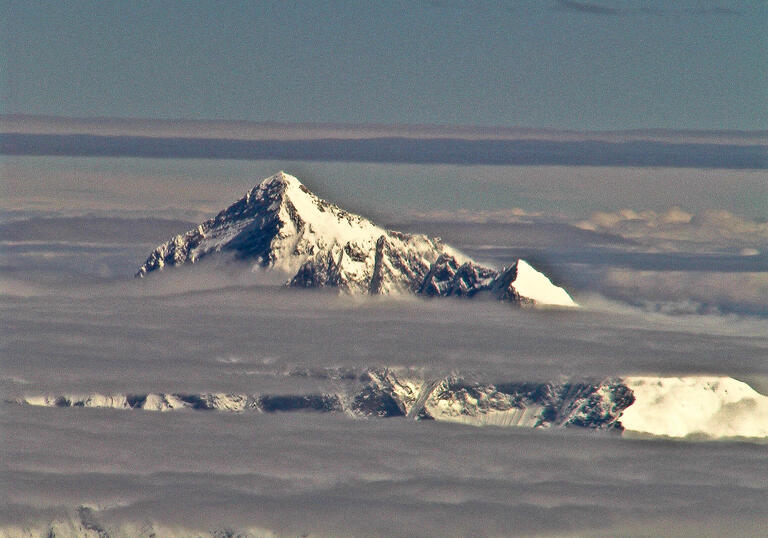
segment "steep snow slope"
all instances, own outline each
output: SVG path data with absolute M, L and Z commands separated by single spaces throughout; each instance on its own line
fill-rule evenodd
M 576 304 L 564 289 L 553 285 L 549 278 L 529 265 L 526 261 L 521 259 L 516 264 L 516 277 L 512 284 L 517 293 L 522 297 L 530 299 L 535 303 L 540 304 L 558 306 L 576 306 Z
M 227 253 L 236 259 L 248 261 L 262 267 L 280 270 L 292 276 L 288 284 L 298 287 L 335 287 L 351 293 L 384 294 L 406 292 L 445 296 L 449 295 L 472 296 L 479 292 L 490 293 L 499 299 L 517 303 L 565 306 L 577 306 L 566 292 L 522 260 L 499 272 L 479 265 L 437 239 L 418 234 L 408 234 L 383 229 L 365 218 L 348 212 L 315 196 L 296 177 L 280 172 L 263 181 L 239 200 L 213 218 L 159 246 L 139 269 L 137 276 L 141 277 L 166 267 L 195 262 L 211 254 Z

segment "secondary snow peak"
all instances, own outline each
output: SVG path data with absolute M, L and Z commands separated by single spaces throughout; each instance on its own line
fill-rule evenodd
M 501 272 L 480 265 L 437 239 L 419 234 L 408 234 L 381 228 L 366 218 L 347 211 L 316 196 L 295 177 L 281 171 L 260 182 L 243 197 L 211 219 L 157 247 L 137 272 L 138 277 L 172 266 L 195 262 L 207 256 L 228 254 L 233 258 L 266 268 L 282 270 L 292 276 L 286 284 L 297 287 L 335 287 L 350 293 L 386 294 L 407 292 L 444 296 L 472 296 L 480 292 L 488 292 L 499 299 L 519 304 L 551 304 L 561 306 L 576 306 L 565 291 L 551 283 L 549 279 L 522 261 Z

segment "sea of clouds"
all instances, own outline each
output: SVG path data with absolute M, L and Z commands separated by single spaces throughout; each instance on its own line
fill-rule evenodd
M 764 394 L 768 388 L 768 231 L 764 174 L 745 170 L 444 166 L 17 157 L 6 159 L 0 210 L 0 318 L 3 364 L 0 388 L 4 402 L 25 394 L 173 392 L 309 393 L 335 390 L 334 377 L 298 373 L 396 367 L 426 376 L 458 374 L 483 382 L 552 380 L 630 375 L 716 374 L 745 379 Z M 370 420 L 307 413 L 229 414 L 188 411 L 168 414 L 104 409 L 36 408 L 3 403 L 0 519 L 8 533 L 89 526 L 112 535 L 224 533 L 447 535 L 451 534 L 754 534 L 767 525 L 764 443 L 648 440 L 580 432 L 479 428 L 404 419 Z M 223 208 L 264 177 L 282 168 L 296 175 L 321 195 L 397 229 L 437 234 L 479 260 L 501 267 L 522 255 L 568 289 L 584 307 L 577 311 L 520 311 L 496 302 L 348 297 L 329 292 L 284 289 L 282 275 L 252 272 L 249 267 L 211 262 L 134 280 L 133 274 L 154 246 Z

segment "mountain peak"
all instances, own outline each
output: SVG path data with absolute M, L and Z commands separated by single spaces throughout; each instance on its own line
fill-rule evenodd
M 280 171 L 275 174 L 263 180 L 253 188 L 255 190 L 261 188 L 269 188 L 276 185 L 293 186 L 303 186 L 301 182 L 295 177 L 283 171 Z
M 535 303 L 544 304 L 555 306 L 564 306 L 573 307 L 577 305 L 565 290 L 560 287 L 554 285 L 549 278 L 542 273 L 533 268 L 529 263 L 522 259 L 518 259 L 515 263 L 516 276 L 513 283 L 516 291 L 519 295 L 532 299 Z
M 307 192 L 309 192 L 297 178 L 288 174 L 283 171 L 279 172 L 263 180 L 254 186 L 246 195 L 245 200 L 250 202 L 251 198 L 261 198 L 268 197 L 274 199 L 280 197 L 288 188 L 303 189 Z
M 351 293 L 385 294 L 407 292 L 435 295 L 472 296 L 479 292 L 491 292 L 499 299 L 524 304 L 533 303 L 575 306 L 568 294 L 522 260 L 500 273 L 494 269 L 481 266 L 439 240 L 422 235 L 385 230 L 364 217 L 349 212 L 314 195 L 295 177 L 281 171 L 262 181 L 243 197 L 211 219 L 159 246 L 139 269 L 137 276 L 141 277 L 166 267 L 195 262 L 210 255 L 225 255 L 259 266 L 283 271 L 290 275 L 289 285 L 299 287 L 335 287 Z

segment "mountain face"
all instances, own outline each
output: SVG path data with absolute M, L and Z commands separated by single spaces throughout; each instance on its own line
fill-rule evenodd
M 361 370 L 322 369 L 288 371 L 288 377 L 332 379 L 335 387 L 332 392 L 261 394 L 229 393 L 195 393 L 68 394 L 26 395 L 5 403 L 48 407 L 129 409 L 152 411 L 196 410 L 205 411 L 270 413 L 300 411 L 346 414 L 355 417 L 378 418 L 402 417 L 417 420 L 432 420 L 482 426 L 544 428 L 577 428 L 680 438 L 694 436 L 709 438 L 768 438 L 768 396 L 759 393 L 746 383 L 724 376 L 651 377 L 631 377 L 599 379 L 575 379 L 552 382 L 485 382 L 454 376 L 429 378 L 417 373 L 395 368 L 377 368 Z
M 366 415 L 384 416 L 403 415 L 411 418 L 428 419 L 477 425 L 513 426 L 538 428 L 561 427 L 578 427 L 593 429 L 623 431 L 623 426 L 619 420 L 624 410 L 633 404 L 635 400 L 632 392 L 620 378 L 595 381 L 556 383 L 509 383 L 485 384 L 465 381 L 457 377 L 429 380 L 402 376 L 391 370 L 372 370 L 367 373 L 369 379 L 367 387 L 354 398 L 352 408 L 359 413 Z M 388 397 L 395 405 L 394 412 L 386 413 L 392 407 L 384 397 Z
M 595 430 L 624 431 L 619 417 L 635 400 L 631 389 L 620 379 L 558 383 L 503 383 L 491 384 L 468 382 L 456 376 L 430 379 L 400 373 L 391 369 L 372 369 L 359 373 L 345 372 L 339 378 L 338 392 L 309 394 L 188 394 L 178 393 L 61 395 L 28 397 L 15 400 L 18 404 L 52 407 L 86 407 L 170 411 L 183 409 L 227 411 L 236 412 L 253 411 L 264 413 L 300 411 L 312 411 L 330 413 L 345 413 L 351 416 L 377 418 L 404 417 L 419 420 L 433 420 L 462 423 L 477 426 L 486 425 L 540 428 L 563 427 L 578 427 Z
M 577 306 L 567 293 L 521 259 L 501 271 L 481 266 L 439 240 L 418 234 L 409 234 L 383 229 L 364 217 L 350 213 L 315 196 L 296 177 L 280 172 L 263 181 L 244 196 L 213 218 L 159 246 L 139 269 L 137 277 L 172 266 L 195 262 L 211 254 L 224 253 L 265 268 L 281 270 L 292 276 L 287 284 L 296 287 L 335 287 L 350 293 L 385 294 L 408 292 L 434 296 L 473 296 L 481 292 L 518 304 L 539 304 L 565 306 Z

